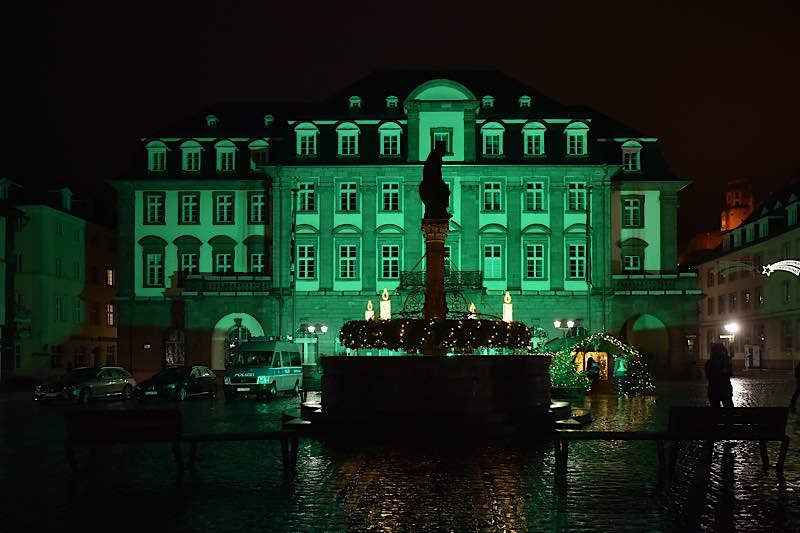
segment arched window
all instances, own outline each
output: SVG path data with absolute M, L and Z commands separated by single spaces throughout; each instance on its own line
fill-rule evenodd
M 299 156 L 317 156 L 317 139 L 319 132 L 317 126 L 309 122 L 305 122 L 295 126 L 296 142 L 296 154 Z
M 209 240 L 212 250 L 212 262 L 214 274 L 231 274 L 235 272 L 235 255 L 236 241 L 229 237 L 225 236 L 217 236 Z
M 146 144 L 146 148 L 148 153 L 148 171 L 153 172 L 163 172 L 167 171 L 166 160 L 167 145 L 163 142 L 154 140 Z
M 225 352 L 225 357 L 226 365 L 230 359 L 230 355 L 232 350 L 242 343 L 249 341 L 252 335 L 249 329 L 242 325 L 242 318 L 234 318 L 234 326 L 229 329 L 226 335 Z
M 268 164 L 269 160 L 269 144 L 266 140 L 258 139 L 251 142 L 248 146 L 250 153 L 250 170 L 256 170 L 262 168 Z
M 587 155 L 587 140 L 588 126 L 581 122 L 573 122 L 568 125 L 565 130 L 567 145 L 567 155 L 572 156 L 582 156 Z
M 524 156 L 541 156 L 545 155 L 545 133 L 546 127 L 540 122 L 528 122 L 522 129 L 524 145 Z
M 353 123 L 343 123 L 336 128 L 338 139 L 338 156 L 357 156 L 359 152 L 358 149 L 358 136 L 360 132 L 358 126 Z
M 201 156 L 202 148 L 199 142 L 192 140 L 187 140 L 180 145 L 182 156 L 182 170 L 185 172 L 199 172 L 201 168 Z
M 626 172 L 637 172 L 641 171 L 640 154 L 643 145 L 635 141 L 627 141 L 622 146 L 622 160 L 623 170 Z
M 223 140 L 215 143 L 216 155 L 216 168 L 218 172 L 234 172 L 236 169 L 236 153 L 237 149 L 234 143 L 228 140 Z
M 349 105 L 349 108 L 354 109 L 360 109 L 362 106 L 362 101 L 361 97 L 357 96 L 350 96 L 348 101 Z
M 520 96 L 518 101 L 520 109 L 521 108 L 530 108 L 531 106 L 531 97 L 527 95 L 523 95 L 521 96 Z
M 483 156 L 499 156 L 503 155 L 503 139 L 504 129 L 503 125 L 497 122 L 487 122 L 481 129 L 481 134 L 483 138 Z
M 400 155 L 400 140 L 402 129 L 397 123 L 391 122 L 383 123 L 379 128 L 380 142 L 380 155 L 382 156 L 395 157 Z
M 389 109 L 393 109 L 398 107 L 398 97 L 396 96 L 387 96 L 386 99 L 386 108 Z

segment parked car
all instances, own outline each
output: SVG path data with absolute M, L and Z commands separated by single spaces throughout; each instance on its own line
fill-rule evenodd
M 34 387 L 33 397 L 34 401 L 40 401 L 61 399 L 65 396 L 63 390 L 64 386 L 63 383 L 64 375 L 59 375 L 48 378 L 42 383 Z
M 217 390 L 217 379 L 215 373 L 205 366 L 171 366 L 165 368 L 150 378 L 140 383 L 135 390 L 138 398 L 143 399 L 152 397 L 172 399 L 182 401 L 190 396 L 199 395 L 207 395 L 212 398 L 216 398 Z
M 124 400 L 131 398 L 136 384 L 134 377 L 126 370 L 120 367 L 104 367 L 100 368 L 82 367 L 74 370 L 65 375 L 63 379 L 63 393 L 65 398 L 78 400 L 83 403 L 88 403 L 91 399 L 101 397 L 112 397 L 119 396 Z

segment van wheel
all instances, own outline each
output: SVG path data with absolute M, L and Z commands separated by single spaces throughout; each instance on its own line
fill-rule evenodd
M 296 381 L 292 392 L 293 396 L 295 396 L 295 397 L 299 395 L 300 386 L 298 381 Z
M 277 386 L 276 382 L 273 382 L 269 390 L 268 395 L 269 398 L 272 399 L 276 398 L 278 393 Z

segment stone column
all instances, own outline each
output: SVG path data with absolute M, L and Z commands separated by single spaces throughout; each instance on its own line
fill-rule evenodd
M 448 232 L 449 224 L 449 219 L 422 219 L 422 229 L 425 234 L 426 248 L 426 273 L 425 302 L 423 310 L 423 318 L 429 320 L 442 320 L 446 318 L 447 312 L 444 285 L 444 243 Z M 441 346 L 426 345 L 423 349 L 423 355 L 442 355 L 446 352 Z

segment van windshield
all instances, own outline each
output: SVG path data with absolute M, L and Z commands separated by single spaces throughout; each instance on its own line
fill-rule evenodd
M 232 366 L 239 367 L 262 367 L 271 365 L 273 356 L 273 351 L 250 352 L 239 352 L 232 355 L 231 360 Z

